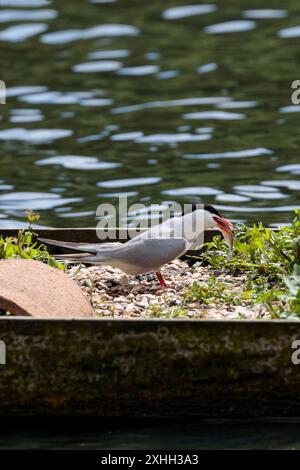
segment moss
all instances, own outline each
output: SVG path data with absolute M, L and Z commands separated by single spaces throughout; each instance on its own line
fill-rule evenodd
M 299 336 L 300 328 L 297 322 L 213 322 L 172 320 L 134 321 L 112 321 L 102 320 L 80 321 L 28 320 L 1 318 L 0 323 L 1 339 L 7 343 L 7 366 L 1 366 L 0 397 L 0 412 L 9 414 L 32 413 L 118 415 L 173 415 L 196 414 L 204 417 L 206 413 L 225 416 L 248 415 L 257 416 L 267 409 L 271 416 L 280 404 L 286 416 L 300 412 L 297 398 L 300 391 L 300 381 L 291 362 L 291 342 Z M 263 391 L 264 397 L 257 398 Z

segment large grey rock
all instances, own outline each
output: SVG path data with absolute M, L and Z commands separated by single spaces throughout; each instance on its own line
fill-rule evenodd
M 58 317 L 63 318 L 90 317 L 94 314 L 88 300 L 78 286 L 63 272 L 37 261 L 24 259 L 0 260 L 0 310 L 8 311 L 14 315 L 27 315 L 37 317 Z

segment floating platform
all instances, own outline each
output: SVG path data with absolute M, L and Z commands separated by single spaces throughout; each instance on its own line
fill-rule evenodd
M 283 320 L 235 321 L 182 320 L 178 319 L 128 320 L 87 319 L 83 320 L 45 319 L 0 316 L 0 340 L 6 343 L 6 364 L 0 364 L 0 416 L 59 416 L 170 417 L 193 416 L 207 418 L 300 417 L 300 366 L 292 363 L 293 342 L 300 339 L 300 322 Z M 78 230 L 40 230 L 41 236 L 78 241 L 92 241 L 96 231 Z M 2 234 L 11 235 L 13 231 L 3 230 Z

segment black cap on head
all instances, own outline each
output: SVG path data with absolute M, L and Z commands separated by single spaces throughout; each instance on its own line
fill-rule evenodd
M 211 205 L 207 204 L 204 204 L 204 210 L 208 210 L 207 211 L 220 217 L 222 217 L 220 213 L 218 212 L 216 208 Z
M 211 205 L 207 204 L 205 204 L 198 202 L 193 202 L 192 205 L 192 211 L 198 210 L 199 209 L 203 209 L 207 211 L 220 217 L 222 217 L 220 213 L 218 212 L 216 208 Z

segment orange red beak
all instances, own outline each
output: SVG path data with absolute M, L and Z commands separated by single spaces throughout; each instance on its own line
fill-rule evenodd
M 232 236 L 230 237 L 234 237 L 232 230 L 234 228 L 234 224 L 229 220 L 223 217 L 221 217 L 214 215 L 216 216 L 213 216 L 214 219 L 218 228 L 223 232 L 227 233 L 228 234 Z

